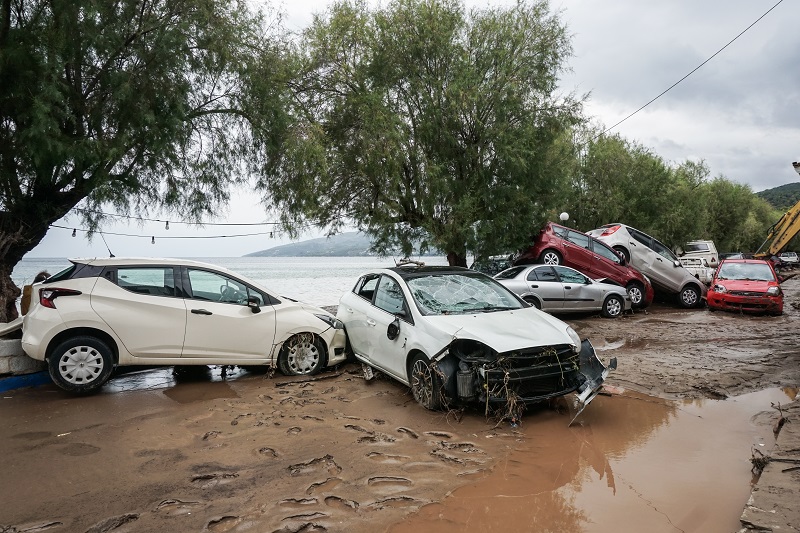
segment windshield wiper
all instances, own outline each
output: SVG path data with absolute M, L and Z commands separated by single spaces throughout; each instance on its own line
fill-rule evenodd
M 486 305 L 486 306 L 474 308 L 469 308 L 462 310 L 465 312 L 471 312 L 480 311 L 487 312 L 502 311 L 518 309 L 516 307 L 498 306 Z

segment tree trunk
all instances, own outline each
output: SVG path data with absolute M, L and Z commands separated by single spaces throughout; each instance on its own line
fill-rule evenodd
M 10 265 L 3 261 L 0 264 L 0 323 L 11 322 L 19 316 L 17 309 L 16 302 L 22 291 L 12 282 L 11 275 L 14 265 Z
M 467 260 L 466 255 L 463 251 L 461 254 L 457 252 L 450 251 L 447 255 L 448 262 L 449 266 L 454 266 L 467 267 Z

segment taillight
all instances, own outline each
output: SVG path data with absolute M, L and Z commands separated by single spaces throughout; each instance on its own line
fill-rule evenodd
M 56 309 L 56 306 L 54 302 L 55 299 L 61 296 L 73 296 L 80 295 L 83 293 L 77 290 L 60 288 L 43 288 L 39 290 L 40 300 L 40 304 L 45 307 Z
M 618 225 L 614 225 L 614 226 L 607 227 L 601 235 L 601 237 L 603 236 L 607 236 L 611 235 L 617 231 L 622 226 Z

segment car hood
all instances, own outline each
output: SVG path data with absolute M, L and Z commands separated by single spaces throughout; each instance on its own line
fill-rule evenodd
M 727 290 L 759 292 L 766 292 L 771 286 L 778 286 L 777 282 L 773 281 L 753 280 L 754 281 L 723 279 L 717 279 L 714 283 L 724 286 Z
M 537 346 L 573 344 L 566 332 L 567 325 L 559 320 L 534 308 L 525 308 L 517 310 L 457 315 L 448 315 L 426 316 L 428 323 L 450 338 L 471 339 L 482 342 L 500 353 Z

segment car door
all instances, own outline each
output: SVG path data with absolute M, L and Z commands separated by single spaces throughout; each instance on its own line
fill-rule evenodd
M 676 266 L 681 264 L 676 256 L 664 245 L 653 238 L 652 243 L 653 249 L 656 255 L 653 264 L 653 272 L 658 274 L 658 279 L 663 286 L 669 289 L 673 292 L 679 292 L 687 276 L 687 272 L 683 266 Z
M 564 291 L 563 286 L 551 266 L 539 266 L 530 270 L 526 278 L 529 290 L 533 293 L 537 295 L 542 303 L 542 310 L 547 311 L 557 311 L 563 309 L 564 301 Z
M 372 334 L 373 329 L 367 322 L 367 315 L 371 307 L 377 285 L 380 278 L 380 274 L 368 274 L 359 279 L 352 292 L 345 295 L 341 300 L 337 316 L 345 325 L 349 342 L 354 352 L 365 359 L 369 359 L 374 348 Z
M 186 304 L 188 309 L 185 338 L 182 357 L 205 359 L 224 363 L 225 359 L 243 359 L 264 360 L 271 355 L 276 330 L 275 311 L 270 296 L 223 273 L 202 268 L 185 267 L 181 277 L 188 294 Z M 248 298 L 256 298 L 260 311 L 256 312 L 247 304 Z
M 630 254 L 630 261 L 631 265 L 649 276 L 652 271 L 655 253 L 651 248 L 652 239 L 647 235 L 632 228 L 626 228 L 630 236 L 628 247 Z
M 414 326 L 410 319 L 410 314 L 403 291 L 398 281 L 385 274 L 381 276 L 375 292 L 374 304 L 368 312 L 366 321 L 369 335 L 371 340 L 372 352 L 370 356 L 370 362 L 384 371 L 401 379 L 406 380 L 406 349 L 407 339 L 411 334 L 411 330 Z M 389 326 L 394 323 L 399 329 L 399 334 L 395 336 L 388 334 Z
M 596 239 L 592 239 L 593 260 L 589 272 L 585 272 L 595 279 L 603 278 L 607 278 L 618 283 L 625 283 L 625 275 L 623 272 L 622 260 L 616 252 L 606 245 Z
M 600 307 L 596 300 L 596 295 L 590 279 L 581 273 L 571 268 L 560 266 L 555 266 L 554 269 L 560 280 L 564 290 L 564 310 L 580 311 L 581 310 L 589 310 Z
M 185 334 L 187 309 L 181 294 L 176 288 L 175 268 L 171 266 L 127 266 L 106 270 L 96 283 L 91 295 L 91 307 L 97 314 L 117 335 L 129 353 L 135 357 L 180 358 Z
M 587 271 L 590 267 L 593 261 L 593 257 L 590 248 L 590 236 L 573 230 L 568 230 L 565 237 L 564 252 L 564 264 L 581 271 Z

